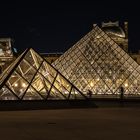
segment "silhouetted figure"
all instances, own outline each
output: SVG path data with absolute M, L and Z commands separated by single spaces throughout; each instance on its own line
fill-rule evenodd
M 92 97 L 92 91 L 90 90 L 88 90 L 87 94 L 90 100 Z
M 120 99 L 123 100 L 124 94 L 124 88 L 122 87 L 120 87 Z
M 2 74 L 2 67 L 0 65 L 0 74 Z
M 122 87 L 120 87 L 120 103 L 121 107 L 124 107 L 124 100 L 123 102 L 124 96 L 124 88 Z

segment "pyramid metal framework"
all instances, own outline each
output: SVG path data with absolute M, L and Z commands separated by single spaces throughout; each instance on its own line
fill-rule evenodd
M 62 99 L 60 100 L 77 99 L 85 99 L 86 97 L 72 84 L 59 72 L 44 59 L 32 49 L 28 49 L 24 52 L 5 70 L 0 78 L 0 100 L 55 100 Z
M 87 94 L 89 91 L 97 95 L 97 97 L 101 95 L 105 95 L 118 96 L 120 93 L 120 89 L 123 88 L 124 90 L 124 94 L 127 98 L 127 96 L 131 97 L 130 95 L 134 96 L 140 95 L 140 67 L 124 50 L 120 47 L 104 32 L 97 26 L 95 26 L 92 30 L 73 46 L 61 56 L 53 63 L 53 66 L 60 72 L 85 94 Z

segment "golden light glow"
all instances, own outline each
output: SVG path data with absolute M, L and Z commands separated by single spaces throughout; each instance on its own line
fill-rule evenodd
M 90 85 L 92 88 L 94 85 L 94 84 L 91 80 Z
M 99 81 L 99 78 L 97 78 L 97 81 Z
M 22 83 L 22 87 L 24 87 L 25 89 L 26 85 L 25 83 L 24 83 Z
M 14 86 L 17 87 L 18 85 L 18 83 L 15 83 Z
M 125 83 L 125 87 L 128 87 L 128 85 L 129 84 Z
M 122 81 L 121 77 L 119 80 L 120 81 Z
M 64 92 L 65 94 L 69 94 L 69 92 L 67 91 Z

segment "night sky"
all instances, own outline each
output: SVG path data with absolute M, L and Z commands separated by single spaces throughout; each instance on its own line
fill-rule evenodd
M 2 2 L 0 5 L 0 37 L 9 37 L 13 39 L 13 46 L 16 47 L 19 52 L 21 52 L 27 48 L 30 47 L 34 48 L 36 51 L 41 52 L 49 53 L 54 52 L 64 52 L 74 44 L 82 37 L 89 32 L 92 28 L 93 23 L 97 23 L 99 24 L 103 21 L 107 22 L 108 21 L 114 21 L 118 20 L 122 22 L 127 20 L 129 23 L 129 46 L 132 51 L 140 50 L 139 40 L 140 26 L 140 9 L 138 3 L 131 3 L 127 2 L 127 3 L 120 1 L 115 0 L 105 2 L 105 0 L 101 1 L 97 0 L 75 0 L 67 1 L 57 0 L 55 1 L 40 2 L 42 1 L 35 2 L 33 1 L 31 2 L 27 1 L 23 3 L 22 1 Z

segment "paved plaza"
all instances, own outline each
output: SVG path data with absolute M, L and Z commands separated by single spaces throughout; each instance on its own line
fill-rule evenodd
M 41 110 L 19 111 L 0 111 L 0 139 L 3 140 L 105 140 L 103 139 L 112 140 L 140 140 L 140 108 L 94 108 L 92 109 L 73 109 Z

